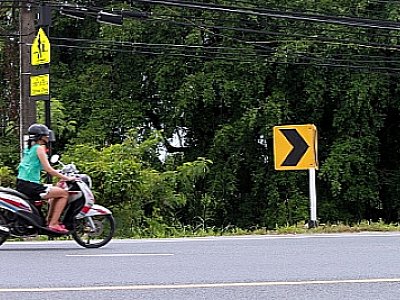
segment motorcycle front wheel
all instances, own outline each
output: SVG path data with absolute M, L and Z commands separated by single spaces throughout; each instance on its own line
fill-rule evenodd
M 80 245 L 86 248 L 98 248 L 103 246 L 107 244 L 112 238 L 114 234 L 115 230 L 115 223 L 114 218 L 110 215 L 98 215 L 100 216 L 86 217 L 74 220 L 74 228 L 72 232 L 72 236 L 75 241 Z

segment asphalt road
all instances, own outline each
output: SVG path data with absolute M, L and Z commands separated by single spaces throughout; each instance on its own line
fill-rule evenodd
M 362 234 L 276 236 L 134 240 L 113 240 L 109 245 L 99 249 L 83 249 L 72 241 L 32 242 L 9 242 L 0 247 L 0 299 L 8 300 L 43 299 L 190 299 L 378 299 L 400 299 L 400 233 L 364 233 Z

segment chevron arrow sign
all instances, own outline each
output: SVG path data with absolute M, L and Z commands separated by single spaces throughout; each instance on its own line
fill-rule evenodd
M 274 148 L 275 170 L 303 170 L 313 168 L 318 168 L 317 151 L 317 131 L 314 125 L 309 124 L 307 125 L 298 125 L 276 126 L 274 128 Z

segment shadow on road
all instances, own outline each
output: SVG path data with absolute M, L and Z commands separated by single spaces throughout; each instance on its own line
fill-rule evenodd
M 0 252 L 25 252 L 44 251 L 64 251 L 69 250 L 67 251 L 75 250 L 73 251 L 82 250 L 88 250 L 84 248 L 80 248 L 62 247 L 53 248 L 47 247 L 43 247 L 17 248 L 5 247 L 0 249 Z

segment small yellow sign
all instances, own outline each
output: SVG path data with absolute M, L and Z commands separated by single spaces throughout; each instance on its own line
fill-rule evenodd
M 42 75 L 30 76 L 30 94 L 32 97 L 34 96 L 49 95 L 49 74 L 46 74 Z
M 312 168 L 318 169 L 317 146 L 317 130 L 315 125 L 309 124 L 305 125 L 298 125 L 276 126 L 273 128 L 274 144 L 274 148 L 275 170 L 304 170 Z
M 31 64 L 35 66 L 37 65 L 46 64 L 50 63 L 50 42 L 45 32 L 42 28 L 40 28 L 36 37 L 35 38 L 31 47 Z

